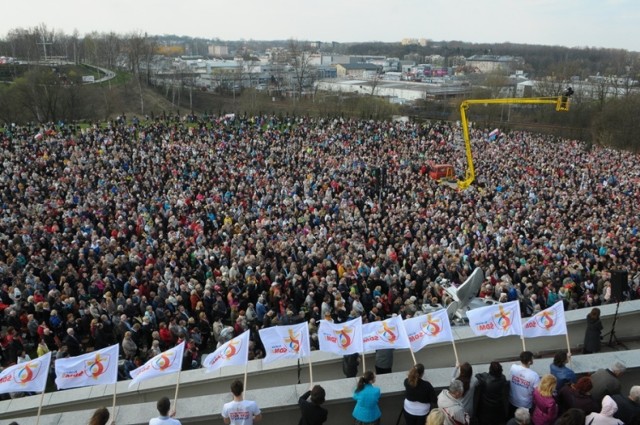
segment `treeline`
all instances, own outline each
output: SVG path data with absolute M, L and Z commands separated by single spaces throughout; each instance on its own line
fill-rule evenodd
M 494 55 L 521 56 L 525 61 L 525 71 L 532 78 L 539 78 L 551 75 L 562 76 L 568 79 L 576 75 L 582 79 L 595 75 L 605 75 L 630 76 L 635 79 L 640 79 L 640 53 L 619 49 L 591 48 L 571 48 L 559 46 L 550 46 L 507 43 L 495 44 L 484 44 L 468 43 L 457 41 L 443 41 L 441 42 L 430 42 L 427 46 L 411 45 L 402 45 L 398 43 L 391 43 L 375 42 L 339 45 L 338 49 L 343 53 L 357 55 L 379 55 L 404 59 L 437 55 L 443 56 L 447 65 L 447 59 L 457 56 L 469 57 L 475 55 L 489 54 Z

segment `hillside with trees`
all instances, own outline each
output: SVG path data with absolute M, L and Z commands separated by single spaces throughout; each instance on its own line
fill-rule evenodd
M 0 56 L 13 58 L 12 62 L 0 65 L 0 122 L 94 121 L 108 119 L 121 114 L 144 116 L 229 113 L 248 114 L 270 113 L 316 115 L 341 115 L 385 119 L 395 114 L 409 115 L 417 119 L 458 119 L 459 99 L 422 101 L 410 106 L 397 106 L 372 96 L 348 96 L 332 93 L 316 93 L 311 97 L 302 96 L 303 69 L 295 66 L 295 61 L 304 56 L 304 50 L 291 53 L 291 46 L 302 46 L 290 40 L 241 40 L 237 41 L 211 40 L 174 35 L 155 36 L 138 32 L 126 34 L 106 33 L 68 34 L 42 25 L 36 27 L 11 29 L 0 42 Z M 430 41 L 426 46 L 376 42 L 364 43 L 318 43 L 316 51 L 348 55 L 372 55 L 420 61 L 434 54 L 444 58 L 444 66 L 452 64 L 455 58 L 486 54 L 524 57 L 524 73 L 546 83 L 547 89 L 535 95 L 554 96 L 573 80 L 581 81 L 595 76 L 607 82 L 626 81 L 627 87 L 614 87 L 618 96 L 608 97 L 603 85 L 602 94 L 594 99 L 574 99 L 570 114 L 558 114 L 543 109 L 489 107 L 470 113 L 470 118 L 481 125 L 546 132 L 640 150 L 640 142 L 635 140 L 640 121 L 632 119 L 640 104 L 635 86 L 640 79 L 640 57 L 638 53 L 617 49 L 574 48 L 506 43 L 498 44 L 481 44 L 456 41 Z M 238 56 L 251 61 L 267 50 L 283 51 L 293 61 L 297 84 L 297 96 L 272 95 L 254 90 L 203 92 L 182 86 L 171 90 L 153 85 L 149 66 L 157 56 L 208 56 L 209 44 L 223 44 L 228 47 L 229 57 Z M 497 97 L 506 75 L 475 75 L 467 77 L 474 87 L 472 98 Z M 102 76 L 97 67 L 117 71 L 116 78 L 100 84 L 82 84 L 82 77 L 93 74 L 97 80 Z

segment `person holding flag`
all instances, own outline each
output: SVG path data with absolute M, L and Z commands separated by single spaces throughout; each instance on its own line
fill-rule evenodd
M 520 364 L 512 364 L 510 371 L 511 378 L 510 383 L 509 401 L 510 401 L 512 413 L 518 408 L 522 408 L 531 409 L 533 402 L 533 394 L 534 390 L 538 385 L 540 381 L 540 377 L 538 373 L 530 369 L 533 362 L 533 353 L 529 351 L 523 351 L 520 355 Z
M 353 398 L 356 402 L 352 415 L 356 421 L 356 425 L 378 425 L 380 421 L 381 413 L 378 403 L 381 395 L 381 389 L 373 385 L 376 379 L 375 374 L 371 371 L 366 371 L 359 380 L 353 395 Z
M 243 396 L 244 388 L 242 381 L 236 380 L 232 383 L 230 388 L 233 396 L 233 400 L 224 404 L 221 414 L 226 425 L 251 425 L 262 420 L 262 414 L 256 402 L 251 400 L 245 400 Z

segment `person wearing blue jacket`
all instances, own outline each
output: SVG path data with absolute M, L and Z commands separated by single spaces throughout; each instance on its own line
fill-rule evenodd
M 555 354 L 553 362 L 550 366 L 550 372 L 555 378 L 556 376 L 557 384 L 556 391 L 560 391 L 561 388 L 567 384 L 575 384 L 577 381 L 577 377 L 574 371 L 565 365 L 568 363 L 568 356 L 565 351 L 561 351 Z
M 359 380 L 353 395 L 353 399 L 357 401 L 352 414 L 355 420 L 355 425 L 378 425 L 380 421 L 381 413 L 378 403 L 380 398 L 381 393 L 380 388 L 373 385 L 376 378 L 374 372 L 367 370 Z

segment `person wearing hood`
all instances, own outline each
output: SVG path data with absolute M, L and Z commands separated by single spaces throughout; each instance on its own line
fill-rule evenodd
M 445 414 L 445 425 L 469 425 L 470 419 L 468 415 L 465 411 L 461 400 L 464 394 L 464 385 L 460 380 L 454 379 L 451 383 L 448 389 L 443 390 L 438 396 L 437 402 L 438 406 Z
M 621 420 L 614 417 L 618 409 L 617 405 L 611 397 L 607 395 L 603 398 L 602 403 L 602 407 L 600 413 L 593 412 L 588 415 L 585 419 L 585 425 L 625 425 Z

